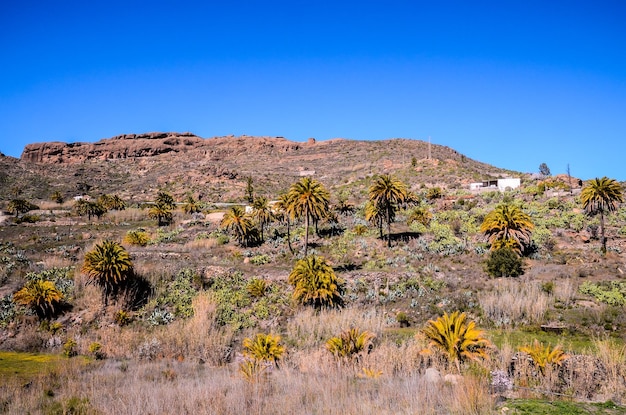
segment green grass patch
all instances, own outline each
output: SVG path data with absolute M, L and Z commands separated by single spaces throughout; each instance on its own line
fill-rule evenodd
M 39 354 L 16 352 L 10 352 L 0 351 L 0 378 L 7 380 L 11 378 L 29 379 L 38 375 L 45 373 L 62 365 L 67 362 L 67 358 L 59 355 L 47 354 Z
M 581 353 L 587 352 L 594 348 L 593 340 L 587 336 L 576 334 L 570 334 L 565 332 L 560 334 L 542 331 L 538 329 L 534 330 L 516 329 L 518 330 L 507 330 L 496 329 L 492 330 L 486 330 L 486 337 L 492 341 L 500 349 L 504 344 L 508 344 L 514 348 L 530 344 L 536 339 L 541 342 L 552 346 L 561 345 L 564 351 L 568 352 Z
M 550 415 L 554 414 L 565 415 L 615 415 L 626 414 L 626 407 L 617 405 L 610 401 L 603 403 L 587 403 L 564 401 L 550 401 L 531 399 L 518 399 L 507 401 L 502 407 L 507 407 L 510 411 L 503 412 L 510 415 L 519 415 L 523 414 L 534 415 Z

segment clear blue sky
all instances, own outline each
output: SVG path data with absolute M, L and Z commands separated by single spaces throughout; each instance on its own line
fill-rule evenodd
M 213 1 L 199 2 L 149 1 L 20 1 L 4 2 L 0 7 L 0 152 L 17 157 L 27 143 L 46 141 L 94 141 L 120 134 L 156 131 L 189 131 L 204 137 L 234 134 L 282 136 L 298 142 L 313 137 L 322 140 L 338 137 L 366 140 L 400 137 L 427 140 L 454 148 L 472 158 L 510 169 L 532 172 L 544 161 L 554 173 L 564 173 L 569 162 L 572 175 L 586 179 L 602 175 L 626 181 L 626 1 L 515 1 L 481 2 L 359 1 Z

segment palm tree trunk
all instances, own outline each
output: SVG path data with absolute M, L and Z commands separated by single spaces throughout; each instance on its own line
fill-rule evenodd
M 308 248 L 308 242 L 309 222 L 309 213 L 307 208 L 305 211 L 305 241 L 304 245 L 305 245 L 304 250 L 304 254 L 305 258 L 307 256 Z
M 600 211 L 600 222 L 601 240 L 602 248 L 601 246 L 601 251 L 603 255 L 606 254 L 607 249 L 606 248 L 606 241 L 604 225 L 604 216 L 602 208 Z
M 290 233 L 290 221 L 288 217 L 287 220 L 287 240 L 289 249 L 292 255 L 294 252 L 291 244 Z
M 391 247 L 391 221 L 389 209 L 386 209 L 387 229 L 387 246 L 390 247 Z

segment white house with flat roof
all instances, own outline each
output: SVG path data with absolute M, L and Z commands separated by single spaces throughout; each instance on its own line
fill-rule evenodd
M 501 192 L 517 189 L 521 186 L 521 178 L 502 178 L 504 179 L 490 180 L 480 182 L 470 183 L 470 191 L 487 191 L 491 190 L 493 191 L 497 190 Z

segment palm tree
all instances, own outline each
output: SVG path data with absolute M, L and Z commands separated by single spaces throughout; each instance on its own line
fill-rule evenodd
M 591 215 L 600 213 L 600 222 L 602 253 L 606 254 L 606 242 L 604 220 L 604 216 L 605 212 L 612 212 L 617 210 L 618 204 L 624 202 L 622 188 L 616 180 L 604 177 L 593 179 L 586 183 L 581 193 L 581 201 L 585 210 Z
M 108 304 L 108 299 L 110 295 L 115 296 L 118 291 L 133 274 L 133 265 L 128 253 L 119 243 L 109 240 L 105 240 L 95 245 L 94 249 L 86 253 L 81 272 L 87 275 L 91 282 L 99 286 L 103 289 L 103 298 L 106 306 Z
M 356 327 L 344 331 L 338 336 L 330 338 L 326 343 L 326 348 L 335 358 L 349 360 L 354 359 L 358 362 L 361 356 L 365 352 L 369 352 L 372 346 L 372 342 L 376 335 L 366 330 L 362 331 Z
M 39 207 L 23 199 L 13 199 L 8 203 L 7 208 L 8 213 L 15 213 L 16 218 L 20 214 L 26 213 L 32 210 L 38 209 Z
M 183 211 L 188 214 L 198 213 L 201 211 L 200 204 L 190 195 L 189 194 L 185 200 L 183 207 Z
M 371 223 L 379 229 L 379 235 L 380 239 L 383 239 L 383 226 L 385 218 L 384 213 L 377 205 L 369 201 L 365 205 L 365 219 Z M 395 218 L 395 210 L 392 214 L 392 220 L 396 219 Z
M 152 219 L 157 219 L 157 226 L 165 226 L 170 224 L 173 220 L 173 215 L 171 209 L 163 205 L 157 204 L 149 209 L 148 216 Z
M 306 305 L 311 305 L 316 308 L 342 306 L 342 300 L 340 289 L 341 280 L 337 277 L 333 269 L 322 256 L 310 255 L 298 261 L 291 272 L 288 278 L 289 284 L 294 287 L 293 298 L 300 303 Z
M 492 344 L 483 336 L 483 331 L 477 329 L 473 321 L 467 321 L 466 314 L 456 311 L 451 314 L 446 313 L 442 316 L 435 320 L 429 320 L 423 332 L 430 341 L 429 347 L 433 347 L 444 353 L 448 360 L 455 363 L 458 371 L 460 372 L 460 363 L 466 360 L 476 360 L 487 356 L 488 347 Z
M 238 242 L 242 246 L 246 246 L 252 234 L 254 227 L 252 220 L 248 214 L 246 214 L 244 208 L 237 206 L 233 206 L 229 211 L 225 213 L 220 224 L 221 227 L 233 232 Z
M 293 255 L 293 249 L 291 243 L 290 234 L 290 230 L 291 220 L 295 218 L 294 205 L 291 201 L 289 193 L 284 193 L 279 196 L 278 201 L 274 205 L 274 207 L 278 213 L 283 219 L 286 223 L 287 227 L 287 239 L 289 250 Z
M 126 208 L 126 204 L 122 198 L 118 194 L 112 195 L 104 194 L 99 197 L 98 202 L 102 205 L 108 210 L 123 210 Z
M 308 238 L 310 219 L 317 220 L 323 217 L 329 209 L 330 194 L 322 184 L 316 180 L 308 177 L 304 177 L 292 185 L 289 191 L 289 200 L 295 217 L 304 217 L 305 221 L 305 230 L 304 255 L 306 256 L 308 252 Z
M 17 304 L 31 308 L 37 315 L 40 319 L 49 318 L 55 314 L 55 306 L 60 305 L 64 298 L 60 290 L 56 288 L 54 282 L 41 279 L 35 279 L 28 282 L 19 290 L 13 296 L 13 301 Z
M 530 216 L 525 213 L 517 206 L 505 203 L 497 206 L 495 209 L 486 215 L 481 225 L 480 229 L 488 238 L 492 250 L 508 247 L 521 254 L 526 246 L 530 243 L 532 231 L 534 227 Z
M 369 188 L 369 202 L 378 208 L 384 215 L 387 226 L 387 245 L 391 248 L 391 224 L 399 205 L 406 202 L 408 197 L 408 190 L 406 185 L 401 181 L 389 175 L 382 175 L 377 177 L 373 184 Z
M 265 197 L 257 197 L 253 203 L 253 216 L 259 224 L 261 233 L 261 241 L 265 240 L 264 239 L 264 231 L 265 225 L 271 221 L 273 217 L 272 211 L 269 205 L 269 200 Z
M 167 192 L 163 191 L 159 191 L 156 198 L 155 203 L 162 206 L 166 207 L 170 209 L 174 209 L 175 205 L 175 202 L 172 196 Z

